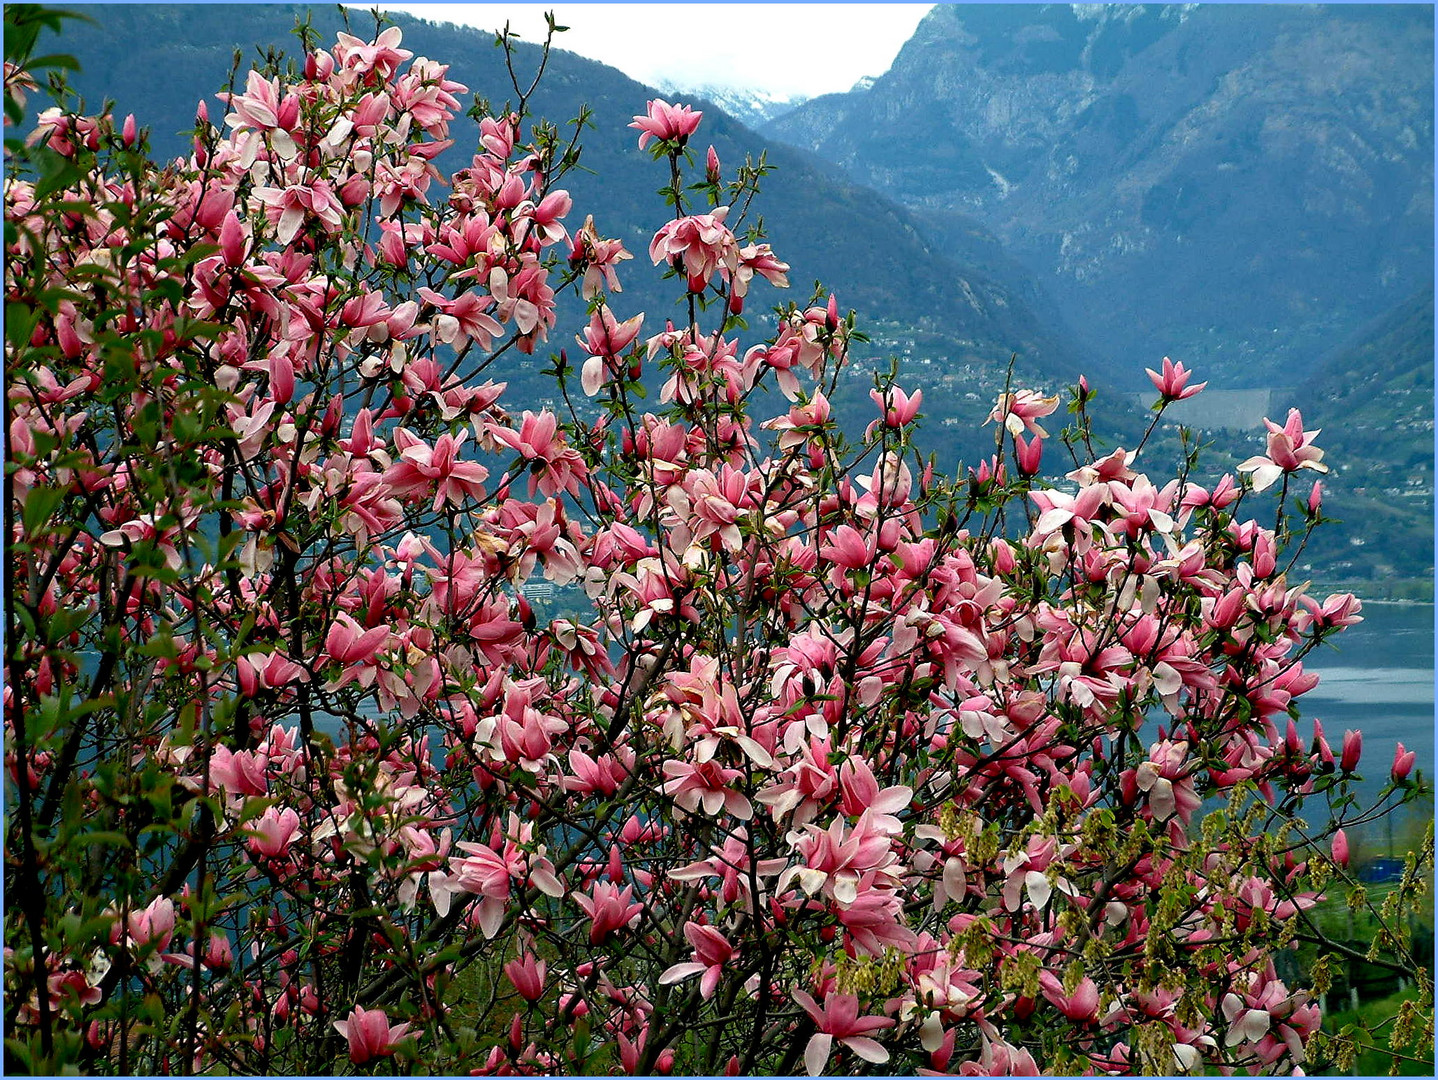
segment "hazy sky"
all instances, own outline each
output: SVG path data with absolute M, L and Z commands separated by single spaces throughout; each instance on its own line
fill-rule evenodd
M 571 29 L 555 38 L 557 46 L 613 66 L 647 85 L 670 82 L 682 88 L 704 85 L 756 88 L 780 97 L 809 96 L 847 90 L 862 76 L 883 74 L 931 4 L 888 4 L 676 3 L 642 4 L 557 2 L 548 4 L 491 4 L 425 3 L 381 4 L 385 9 L 409 12 L 427 20 L 454 22 L 496 31 L 508 19 L 512 29 L 529 41 L 543 41 L 543 11 L 554 10 L 559 23 Z

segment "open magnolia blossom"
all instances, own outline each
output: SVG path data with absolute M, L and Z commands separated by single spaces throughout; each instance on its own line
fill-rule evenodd
M 780 308 L 767 336 L 740 327 L 741 299 L 787 283 L 787 265 L 748 233 L 752 176 L 726 182 L 711 151 L 706 206 L 682 180 L 701 113 L 656 100 L 632 124 L 674 178 L 649 253 L 674 282 L 678 306 L 646 314 L 623 307 L 618 270 L 630 254 L 593 216 L 576 228 L 562 181 L 574 158 L 517 113 L 484 117 L 469 163 L 445 176 L 435 159 L 457 139 L 461 86 L 389 28 L 247 77 L 216 126 L 202 106 L 190 157 L 152 168 L 131 126 L 47 111 L 5 182 L 8 424 L 6 1054 L 35 1071 L 327 1073 L 383 1059 L 440 1073 L 1095 1072 L 1295 1071 L 1331 1060 L 1313 993 L 1279 977 L 1276 957 L 1319 930 L 1304 916 L 1344 860 L 1359 737 L 1345 733 L 1338 765 L 1318 722 L 1297 718 L 1312 648 L 1361 616 L 1352 596 L 1315 600 L 1285 575 L 1304 530 L 1250 518 L 1252 491 L 1320 460 L 1295 411 L 1239 481 L 1145 475 L 1142 448 L 1092 453 L 1054 484 L 1037 475 L 1056 395 L 1015 387 L 994 406 L 1002 450 L 957 481 L 936 474 L 914 448 L 920 392 L 883 382 L 850 443 L 830 408 L 856 325 L 833 297 Z M 553 357 L 560 407 L 542 408 L 488 379 L 491 362 L 570 338 L 588 358 Z M 1198 391 L 1169 362 L 1155 380 L 1166 402 Z M 1409 790 L 1412 753 L 1394 763 L 1392 793 Z M 567 292 L 589 313 L 560 332 Z M 6 68 L 7 94 L 33 85 Z

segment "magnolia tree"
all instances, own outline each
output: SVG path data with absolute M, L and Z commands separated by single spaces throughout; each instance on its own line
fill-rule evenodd
M 1360 616 L 1352 595 L 1315 600 L 1283 574 L 1319 514 L 1319 486 L 1296 511 L 1254 496 L 1326 468 L 1298 414 L 1270 427 L 1266 453 L 1213 484 L 1143 474 L 1137 451 L 1093 452 L 1081 383 L 1066 478 L 1040 479 L 1056 397 L 1013 387 L 994 405 L 995 456 L 953 479 L 920 460 L 913 441 L 921 396 L 881 379 L 868 431 L 847 442 L 829 406 L 856 327 L 834 298 L 778 308 L 762 339 L 741 321 L 761 290 L 786 285 L 787 266 L 745 223 L 757 171 L 690 157 L 701 113 L 655 99 L 632 124 L 668 184 L 648 252 L 629 253 L 558 186 L 579 150 L 517 109 L 481 116 L 473 160 L 449 178 L 435 167 L 466 90 L 389 30 L 307 49 L 297 67 L 251 72 L 212 123 L 202 103 L 190 157 L 152 166 L 133 122 L 43 110 L 5 185 L 7 429 L 5 1030 L 8 1066 L 32 1071 L 314 1073 L 403 1069 L 470 1073 L 1283 1072 L 1328 1062 L 1353 1046 L 1318 1030 L 1330 952 L 1300 987 L 1279 977 L 1275 957 L 1322 934 L 1309 909 L 1344 865 L 1361 736 L 1296 719 L 1309 651 Z M 513 352 L 551 356 L 558 411 L 525 409 L 485 372 Z M 676 307 L 642 314 L 625 307 L 621 263 L 672 277 Z M 1397 910 L 1387 913 L 1385 963 L 1415 969 Z M 1162 406 L 1200 390 L 1168 362 L 1153 376 Z M 568 289 L 588 303 L 587 323 L 560 330 L 555 301 Z M 18 62 L 4 70 L 10 115 L 35 81 Z M 1384 803 L 1404 799 L 1413 755 L 1399 753 Z M 572 597 L 561 616 L 533 598 L 538 582 Z M 1412 865 L 1400 901 L 1422 889 Z

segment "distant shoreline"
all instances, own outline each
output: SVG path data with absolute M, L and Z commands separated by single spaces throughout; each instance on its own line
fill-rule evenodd
M 1435 602 L 1433 578 L 1397 578 L 1374 580 L 1311 580 L 1307 590 L 1313 597 L 1319 594 L 1354 593 L 1364 604 L 1395 604 L 1402 605 L 1423 604 L 1431 606 Z

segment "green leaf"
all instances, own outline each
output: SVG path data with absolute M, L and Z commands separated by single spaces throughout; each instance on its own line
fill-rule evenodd
M 30 58 L 25 66 L 32 71 L 41 68 L 60 68 L 73 71 L 80 71 L 80 66 L 78 60 L 70 54 L 54 53 Z
M 36 537 L 65 501 L 66 491 L 50 488 L 32 488 L 25 497 L 22 518 L 27 536 Z
M 84 175 L 74 162 L 47 147 L 35 147 L 34 151 L 41 170 L 41 178 L 35 186 L 34 198 L 38 202 L 57 192 L 79 183 L 83 179 Z
M 8 302 L 5 307 L 6 339 L 15 350 L 27 349 L 35 325 L 40 314 L 28 305 L 20 302 Z
M 131 840 L 121 832 L 106 830 L 95 830 L 80 834 L 78 839 L 88 844 L 111 846 L 127 850 L 132 848 Z

